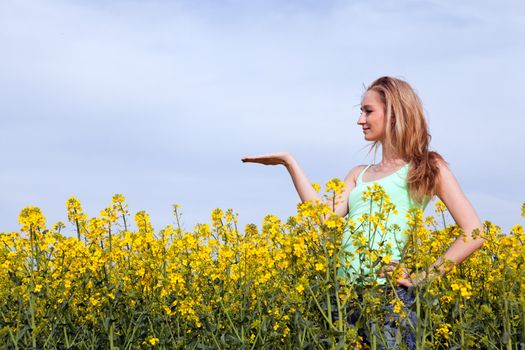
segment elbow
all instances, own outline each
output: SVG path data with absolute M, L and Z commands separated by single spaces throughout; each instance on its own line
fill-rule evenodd
M 470 230 L 470 233 L 464 236 L 467 243 L 467 240 L 472 247 L 474 252 L 475 251 L 479 249 L 484 245 L 485 241 L 486 241 L 484 232 L 481 228 L 481 224 L 478 224 L 474 229 L 468 230 L 466 231 L 469 232 Z
M 475 250 L 478 250 L 482 248 L 486 240 L 484 238 L 480 237 L 476 238 L 473 239 L 473 240 L 475 244 Z
M 482 235 L 477 234 L 471 235 L 473 234 L 469 235 L 468 240 L 473 249 L 473 251 L 476 251 L 482 248 L 486 240 Z

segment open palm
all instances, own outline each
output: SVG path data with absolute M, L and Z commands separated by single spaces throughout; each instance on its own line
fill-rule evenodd
M 263 164 L 268 165 L 285 165 L 290 158 L 290 154 L 286 152 L 277 152 L 279 153 L 274 153 L 262 155 L 254 156 L 248 156 L 240 159 L 244 162 L 250 162 Z

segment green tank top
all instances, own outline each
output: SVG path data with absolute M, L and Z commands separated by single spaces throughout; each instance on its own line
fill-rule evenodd
M 372 249 L 377 249 L 380 241 L 392 244 L 392 249 L 391 260 L 399 260 L 401 257 L 401 252 L 408 236 L 402 233 L 408 228 L 407 219 L 406 215 L 410 208 L 419 208 L 424 210 L 428 203 L 430 198 L 425 201 L 423 205 L 419 205 L 409 196 L 407 178 L 410 166 L 408 162 L 407 164 L 394 173 L 374 181 L 367 182 L 363 182 L 362 177 L 371 165 L 366 166 L 360 174 L 357 179 L 355 188 L 350 192 L 348 200 L 349 210 L 348 217 L 354 221 L 357 227 L 359 224 L 358 219 L 364 214 L 370 214 L 370 200 L 363 201 L 362 196 L 363 192 L 366 191 L 368 186 L 373 186 L 375 182 L 382 186 L 384 190 L 396 208 L 397 214 L 390 212 L 386 226 L 386 232 L 382 240 L 381 237 L 374 237 L 373 229 L 369 232 L 364 229 L 364 238 L 372 240 Z M 348 277 L 353 282 L 359 273 L 370 274 L 370 269 L 361 266 L 358 254 L 351 238 L 351 232 L 347 229 L 343 234 L 343 238 L 342 245 L 345 250 L 353 255 L 342 257 L 338 275 Z M 383 284 L 387 281 L 383 278 L 377 278 L 378 284 Z M 375 202 L 371 211 L 373 213 L 379 209 Z M 384 235 L 379 228 L 374 235 Z M 399 226 L 399 230 L 394 230 L 395 225 Z

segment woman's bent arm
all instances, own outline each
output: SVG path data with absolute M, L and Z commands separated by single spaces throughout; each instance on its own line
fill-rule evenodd
M 437 195 L 442 200 L 458 226 L 462 229 L 463 235 L 457 238 L 442 256 L 436 262 L 431 265 L 431 270 L 435 267 L 440 272 L 436 273 L 440 276 L 446 273 L 450 270 L 451 266 L 446 263 L 450 261 L 455 265 L 459 264 L 482 246 L 485 240 L 481 237 L 474 238 L 472 234 L 475 229 L 482 233 L 482 224 L 475 210 L 461 189 L 456 179 L 448 167 L 444 162 L 440 162 L 439 181 Z M 397 283 L 407 286 L 417 283 L 426 276 L 424 272 L 419 276 L 417 276 L 413 279 L 406 275 Z M 431 276 L 436 277 L 431 271 Z
M 483 237 L 474 238 L 472 234 L 474 230 L 479 230 L 480 235 L 482 232 L 482 224 L 475 210 L 461 189 L 456 179 L 448 167 L 445 163 L 440 163 L 439 185 L 438 190 L 438 196 L 443 202 L 452 216 L 457 225 L 462 229 L 464 235 L 456 239 L 443 256 L 443 260 L 450 260 L 457 264 L 459 264 L 475 251 L 481 247 L 485 241 Z

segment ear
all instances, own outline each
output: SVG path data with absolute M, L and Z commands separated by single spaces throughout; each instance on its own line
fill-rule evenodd
M 392 114 L 391 119 L 391 126 L 395 126 L 396 122 L 396 119 L 394 114 Z

